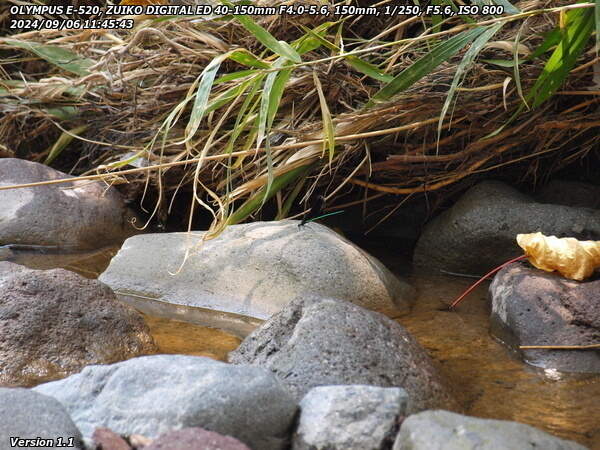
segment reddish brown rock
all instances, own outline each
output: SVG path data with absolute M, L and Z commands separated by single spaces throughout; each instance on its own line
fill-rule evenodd
M 197 427 L 192 428 L 186 428 L 179 430 L 166 433 L 162 435 L 155 440 L 148 446 L 143 450 L 244 450 L 250 450 L 250 448 L 238 440 L 232 437 L 223 435 Z
M 119 302 L 110 288 L 96 280 L 90 280 L 63 269 L 44 270 L 34 270 L 8 262 L 0 262 L 0 386 L 28 386 L 53 379 L 61 378 L 80 371 L 83 367 L 93 364 L 107 364 L 154 352 L 156 347 L 143 318 L 133 309 Z
M 94 448 L 97 450 L 131 450 L 131 446 L 120 436 L 111 430 L 107 428 L 97 428 L 94 432 L 92 436 L 93 441 L 96 447 Z
M 491 332 L 519 352 L 519 346 L 540 345 L 580 346 L 600 343 L 600 279 L 581 282 L 566 279 L 555 273 L 549 273 L 531 267 L 525 263 L 514 263 L 498 273 L 490 287 L 490 296 L 492 304 Z M 585 350 L 564 350 L 529 349 L 521 351 L 525 361 L 535 366 L 569 372 L 591 372 L 600 373 L 600 351 L 591 349 Z

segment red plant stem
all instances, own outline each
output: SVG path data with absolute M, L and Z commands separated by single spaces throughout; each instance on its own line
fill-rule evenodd
M 470 293 L 479 285 L 485 280 L 506 266 L 510 264 L 518 261 L 527 258 L 527 255 L 522 255 L 508 261 L 493 269 L 474 283 L 457 298 L 450 304 L 449 309 L 452 310 Z

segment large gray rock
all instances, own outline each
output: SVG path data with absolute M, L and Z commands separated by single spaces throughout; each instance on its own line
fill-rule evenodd
M 414 257 L 415 263 L 432 269 L 475 274 L 483 274 L 495 267 L 523 253 L 516 243 L 516 234 L 529 233 L 540 231 L 546 235 L 552 235 L 560 237 L 574 237 L 584 240 L 600 240 L 600 210 L 570 207 L 562 205 L 538 203 L 507 185 L 499 182 L 487 181 L 475 186 L 465 193 L 455 205 L 430 222 L 426 227 L 416 246 Z
M 402 425 L 392 450 L 542 450 L 586 450 L 584 447 L 572 441 L 561 440 L 533 427 L 515 422 L 475 418 L 445 411 L 425 411 L 407 418 Z
M 0 245 L 25 245 L 59 247 L 66 250 L 75 250 L 92 249 L 121 242 L 136 231 L 130 222 L 134 216 L 126 207 L 118 192 L 104 183 L 82 180 L 68 183 L 0 191 Z M 0 186 L 55 180 L 70 177 L 69 175 L 41 164 L 13 158 L 2 158 L 0 162 Z
M 538 191 L 535 196 L 536 200 L 542 203 L 548 203 L 575 207 L 594 208 L 600 208 L 600 186 L 598 186 L 586 183 L 562 180 L 552 180 Z
M 255 367 L 230 365 L 202 357 L 175 355 L 156 355 L 136 358 L 116 364 L 103 366 L 88 366 L 80 373 L 59 381 L 43 384 L 34 388 L 38 392 L 54 397 L 64 405 L 84 436 L 89 439 L 96 427 L 107 427 L 121 435 L 139 434 L 153 439 L 168 431 L 188 427 L 199 427 L 237 438 L 252 448 L 268 450 L 284 448 L 298 405 L 269 371 Z
M 435 407 L 451 407 L 455 406 L 430 359 L 424 350 L 401 325 L 378 313 L 366 310 L 349 302 L 330 299 L 307 298 L 295 300 L 246 338 L 238 349 L 229 354 L 229 361 L 240 364 L 250 364 L 268 368 L 279 377 L 297 399 L 301 399 L 311 389 L 317 386 L 359 384 L 387 387 L 402 387 L 408 392 L 409 398 L 408 412 L 413 412 Z
M 523 356 L 528 363 L 545 368 L 569 372 L 591 372 L 600 373 L 600 352 L 592 350 L 564 350 L 530 349 L 519 350 L 519 345 L 588 345 L 597 344 L 600 340 L 600 280 L 581 282 L 570 280 L 556 274 L 529 267 L 522 263 L 515 263 L 501 270 L 496 276 L 490 286 L 489 293 L 492 305 L 491 325 L 493 333 Z
M 119 302 L 110 288 L 95 280 L 90 280 L 62 269 L 55 269 L 46 271 L 34 270 L 8 262 L 0 262 L 0 385 L 11 386 L 26 386 L 66 376 L 78 371 L 88 364 L 109 363 L 156 351 L 156 347 L 147 327 L 139 313 Z
M 80 432 L 63 406 L 54 398 L 22 388 L 0 388 L 0 449 L 23 448 L 38 448 L 43 449 L 67 447 L 77 449 L 82 449 L 83 445 Z M 42 439 L 43 441 L 24 443 L 11 443 L 11 439 L 16 437 L 24 439 Z
M 149 313 L 165 315 L 222 329 L 243 337 L 294 298 L 309 294 L 347 300 L 367 308 L 393 315 L 407 312 L 415 293 L 411 286 L 397 278 L 377 260 L 326 227 L 312 222 L 298 228 L 299 221 L 262 222 L 230 226 L 217 238 L 201 243 L 202 233 L 171 233 L 140 235 L 128 239 L 100 279 L 114 289 L 122 299 Z
M 350 449 L 373 450 L 386 450 L 391 447 L 407 408 L 408 396 L 402 388 L 384 388 L 360 385 L 349 385 L 347 386 L 322 386 L 311 389 L 300 403 L 301 412 L 298 425 L 292 446 L 293 450 L 345 450 Z

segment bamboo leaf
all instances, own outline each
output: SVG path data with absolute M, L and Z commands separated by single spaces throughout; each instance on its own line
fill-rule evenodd
M 197 90 L 195 94 L 195 99 L 191 114 L 185 132 L 185 138 L 184 142 L 187 143 L 194 135 L 198 129 L 203 117 L 206 112 L 208 100 L 216 74 L 222 62 L 232 54 L 226 53 L 215 58 L 208 64 L 199 77 L 199 81 Z
M 532 102 L 532 107 L 536 108 L 547 100 L 556 92 L 566 79 L 570 71 L 574 66 L 578 58 L 582 53 L 586 44 L 592 36 L 592 31 L 594 27 L 594 12 L 589 9 L 574 9 L 567 12 L 565 19 L 564 33 L 560 42 L 548 60 L 536 82 L 525 99 Z
M 329 150 L 329 165 L 332 162 L 335 150 L 335 128 L 333 122 L 322 87 L 320 80 L 313 70 L 313 79 L 318 93 L 322 115 L 323 126 L 326 138 L 323 143 L 323 152 L 327 146 Z
M 375 102 L 382 101 L 386 101 L 398 93 L 407 89 L 419 80 L 430 73 L 443 62 L 448 60 L 463 48 L 488 29 L 485 27 L 479 27 L 463 32 L 437 45 L 432 51 L 425 55 L 399 74 L 388 84 L 376 93 L 366 106 L 370 108 Z
M 60 155 L 60 154 L 68 145 L 74 138 L 72 135 L 78 135 L 87 129 L 89 125 L 83 125 L 72 129 L 68 132 L 63 132 L 57 140 L 49 150 L 48 156 L 45 158 L 44 164 L 49 164 Z
M 456 72 L 444 103 L 440 116 L 438 124 L 438 141 L 439 141 L 444 118 L 449 108 L 457 88 L 462 84 L 464 77 L 480 52 L 494 35 L 504 25 L 501 22 L 488 27 L 477 37 L 456 68 Z
M 267 69 L 271 68 L 269 64 L 261 60 L 246 49 L 238 49 L 232 53 L 229 58 L 232 60 L 249 67 Z
M 264 84 L 259 112 L 258 122 L 257 149 L 265 139 L 265 151 L 267 163 L 268 179 L 267 190 L 267 194 L 273 181 L 273 166 L 272 155 L 270 149 L 270 142 L 267 136 L 272 126 L 285 86 L 291 74 L 292 69 L 283 69 L 268 74 Z M 273 68 L 282 68 L 290 64 L 283 58 L 278 58 L 273 65 Z M 263 196 L 266 199 L 268 195 Z
M 234 15 L 235 18 L 261 43 L 275 53 L 282 57 L 292 61 L 295 63 L 301 63 L 302 61 L 299 54 L 285 41 L 278 41 L 274 36 L 261 26 L 254 21 L 250 16 L 244 15 Z M 233 4 L 226 0 L 220 0 L 228 6 L 233 7 Z
M 90 73 L 87 69 L 94 64 L 94 61 L 80 56 L 64 48 L 40 44 L 9 39 L 3 40 L 9 45 L 31 51 L 48 62 L 62 69 L 80 76 L 84 76 Z
M 307 165 L 296 168 L 276 177 L 273 182 L 271 187 L 264 186 L 255 194 L 251 197 L 236 211 L 226 220 L 226 225 L 230 225 L 238 223 L 245 219 L 279 191 L 284 188 L 290 183 L 306 174 L 313 165 Z

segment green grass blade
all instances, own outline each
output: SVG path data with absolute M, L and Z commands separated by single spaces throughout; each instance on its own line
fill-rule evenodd
M 479 27 L 463 32 L 437 45 L 432 51 L 422 57 L 398 75 L 388 84 L 376 93 L 366 105 L 368 107 L 372 106 L 375 102 L 388 100 L 398 93 L 404 91 L 416 82 L 433 71 L 438 66 L 445 61 L 449 60 L 453 56 L 459 51 L 488 29 L 485 27 Z
M 595 24 L 596 46 L 596 53 L 597 57 L 600 52 L 600 0 L 595 0 L 594 17 Z
M 221 64 L 226 58 L 230 56 L 230 52 L 214 58 L 209 64 L 208 64 L 199 77 L 200 81 L 195 95 L 195 99 L 190 118 L 185 131 L 185 142 L 188 142 L 194 135 L 198 129 L 203 117 L 206 112 L 208 101 L 216 74 Z
M 438 124 L 438 142 L 440 138 L 442 126 L 445 116 L 451 104 L 457 89 L 462 83 L 467 72 L 481 51 L 488 42 L 500 29 L 504 24 L 500 22 L 486 28 L 473 42 L 471 46 L 466 52 L 461 62 L 457 65 L 456 72 L 444 103 L 440 116 Z
M 68 145 L 74 138 L 72 135 L 78 135 L 87 129 L 89 125 L 84 125 L 71 129 L 68 133 L 64 131 L 50 149 L 49 153 L 44 162 L 44 164 L 49 164 L 60 155 L 60 154 Z
M 305 165 L 289 171 L 275 178 L 270 189 L 266 186 L 260 189 L 256 194 L 251 197 L 236 211 L 226 220 L 226 225 L 230 225 L 238 223 L 245 219 L 267 201 L 271 198 L 279 191 L 284 188 L 290 183 L 306 174 L 313 165 Z
M 531 103 L 533 108 L 538 107 L 547 100 L 560 88 L 590 39 L 594 28 L 594 11 L 587 9 L 574 9 L 567 12 L 567 18 L 563 36 L 559 44 L 550 57 L 544 67 L 542 72 L 526 98 Z
M 273 181 L 273 163 L 268 136 L 278 109 L 287 82 L 291 74 L 292 69 L 283 69 L 268 74 L 264 84 L 259 112 L 258 122 L 257 149 L 265 140 L 265 151 L 267 162 L 268 179 L 267 188 L 267 194 Z M 279 58 L 273 65 L 274 68 L 282 68 L 289 64 L 285 58 Z M 268 195 L 263 196 L 266 199 Z
M 5 39 L 4 41 L 9 45 L 31 51 L 48 62 L 62 69 L 80 76 L 90 75 L 90 73 L 87 69 L 94 64 L 94 61 L 80 56 L 64 48 L 41 44 Z
M 374 65 L 367 62 L 354 55 L 347 55 L 343 57 L 354 69 L 379 81 L 388 83 L 392 81 L 393 77 L 386 74 Z M 341 53 L 341 49 L 321 36 L 315 33 L 315 31 L 302 26 L 303 31 L 309 34 L 322 45 L 339 54 Z
M 275 53 L 282 57 L 292 61 L 295 63 L 301 63 L 302 61 L 300 56 L 286 41 L 278 41 L 274 36 L 261 26 L 254 21 L 250 16 L 244 15 L 234 15 L 235 18 L 261 43 Z M 233 8 L 233 4 L 225 0 L 220 0 L 225 4 Z
M 328 147 L 329 151 L 329 164 L 331 165 L 335 151 L 335 129 L 331 115 L 325 96 L 323 92 L 321 83 L 315 71 L 313 73 L 314 83 L 318 93 L 321 108 L 324 133 L 326 138 L 323 143 L 323 150 Z
M 261 60 L 246 49 L 237 49 L 236 51 L 232 52 L 229 58 L 232 60 L 249 67 L 264 69 L 269 69 L 271 65 Z

